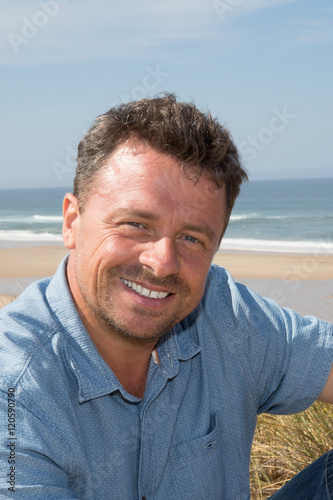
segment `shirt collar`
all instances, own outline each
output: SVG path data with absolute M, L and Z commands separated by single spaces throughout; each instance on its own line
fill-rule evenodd
M 125 392 L 120 383 L 113 372 L 100 355 L 83 324 L 74 303 L 67 281 L 66 272 L 68 255 L 61 262 L 46 291 L 46 297 L 64 336 L 68 347 L 71 368 L 78 382 L 78 400 L 82 402 L 119 391 L 131 402 L 137 402 L 141 400 Z M 201 348 L 189 337 L 187 329 L 178 324 L 160 340 L 156 348 L 160 362 L 167 378 L 171 378 L 177 375 L 179 370 L 179 360 L 187 361 L 197 354 Z
M 47 289 L 46 294 L 49 304 L 55 315 L 65 339 L 67 345 L 71 368 L 78 382 L 78 400 L 82 402 L 120 390 L 121 386 L 119 382 L 111 370 L 100 355 L 83 324 L 73 301 L 69 288 L 66 275 L 68 256 L 63 259 L 58 268 Z

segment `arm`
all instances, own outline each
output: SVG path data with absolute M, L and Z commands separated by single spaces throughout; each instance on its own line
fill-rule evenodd
M 328 403 L 333 404 L 333 363 L 328 377 L 328 378 L 323 390 L 321 394 L 317 400 L 322 401 Z

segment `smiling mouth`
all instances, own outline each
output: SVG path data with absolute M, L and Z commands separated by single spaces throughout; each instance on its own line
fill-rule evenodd
M 150 290 L 139 285 L 134 282 L 132 282 L 123 278 L 120 278 L 123 283 L 128 287 L 134 291 L 141 296 L 148 298 L 155 299 L 163 299 L 169 296 L 170 294 L 171 293 L 165 292 L 160 292 L 152 290 Z

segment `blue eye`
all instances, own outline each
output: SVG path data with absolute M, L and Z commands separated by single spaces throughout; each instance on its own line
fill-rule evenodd
M 128 222 L 128 224 L 134 227 L 140 228 L 144 228 L 144 225 L 142 223 L 134 222 Z
M 199 243 L 199 240 L 192 236 L 184 236 L 184 239 L 189 242 L 192 243 Z

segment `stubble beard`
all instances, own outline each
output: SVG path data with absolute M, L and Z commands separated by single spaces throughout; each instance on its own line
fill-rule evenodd
M 103 323 L 107 330 L 109 334 L 114 335 L 122 337 L 134 343 L 145 344 L 153 342 L 156 342 L 176 324 L 180 321 L 178 314 L 173 317 L 164 323 L 162 323 L 156 331 L 156 332 L 149 335 L 146 334 L 146 331 L 141 333 L 137 332 L 131 331 L 123 325 L 120 321 L 116 322 L 110 315 L 107 315 L 101 311 L 95 312 L 98 314 L 98 319 Z
M 112 336 L 119 336 L 134 343 L 145 344 L 153 342 L 157 342 L 160 338 L 188 314 L 184 309 L 184 305 L 187 297 L 190 293 L 190 287 L 174 274 L 162 280 L 152 276 L 139 265 L 128 265 L 126 266 L 121 266 L 107 270 L 104 274 L 104 278 L 98 288 L 97 297 L 97 301 L 93 304 L 85 299 L 98 322 L 107 333 Z M 175 310 L 166 317 L 162 321 L 159 314 L 155 314 L 157 319 L 154 323 L 154 311 L 146 311 L 140 306 L 133 307 L 132 312 L 140 322 L 140 317 L 144 320 L 149 319 L 149 327 L 143 331 L 137 331 L 128 327 L 119 317 L 116 310 L 112 311 L 112 291 L 113 285 L 122 277 L 132 281 L 141 281 L 168 289 L 179 296 L 178 304 Z M 149 328 L 150 333 L 146 332 Z

